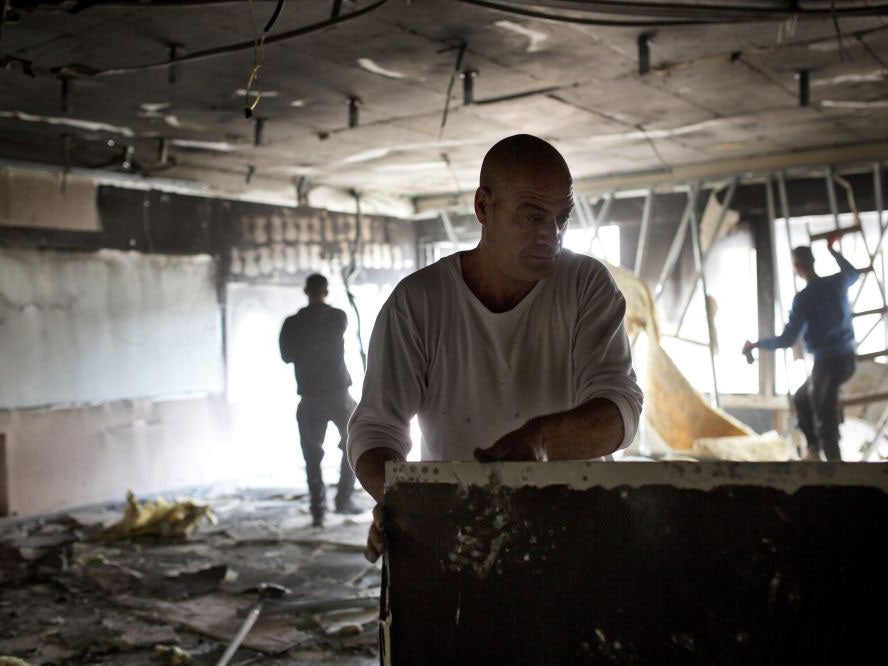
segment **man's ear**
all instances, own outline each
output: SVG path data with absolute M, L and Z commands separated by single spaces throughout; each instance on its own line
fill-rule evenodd
M 474 200 L 474 206 L 476 217 L 482 225 L 485 225 L 489 216 L 492 196 L 490 190 L 486 187 L 480 187 L 476 189 Z

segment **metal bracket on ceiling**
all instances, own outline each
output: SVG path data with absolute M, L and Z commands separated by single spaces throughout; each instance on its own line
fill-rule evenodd
M 463 102 L 466 106 L 471 105 L 474 101 L 474 79 L 478 76 L 478 72 L 473 69 L 467 69 L 460 72 L 460 77 L 463 81 Z
M 72 83 L 70 78 L 64 75 L 60 80 L 60 109 L 61 113 L 66 114 L 70 111 L 70 98 Z
M 184 50 L 183 45 L 179 43 L 168 43 L 167 45 L 169 62 L 174 63 L 181 55 Z M 172 85 L 177 82 L 178 68 L 171 65 L 168 69 L 168 83 Z
M 169 141 L 164 137 L 160 137 L 158 144 L 158 161 L 159 165 L 163 166 L 167 166 L 169 163 Z
M 796 77 L 799 82 L 799 106 L 806 107 L 810 105 L 810 71 L 806 69 L 802 69 L 797 72 Z
M 651 68 L 650 55 L 650 45 L 653 39 L 654 34 L 649 32 L 640 34 L 637 39 L 638 55 L 638 70 L 640 77 L 649 73 Z
M 357 127 L 359 123 L 359 107 L 363 102 L 358 96 L 349 96 L 348 101 L 348 127 L 353 128 Z
M 253 144 L 255 148 L 263 144 L 263 137 L 265 125 L 266 122 L 264 118 L 254 117 L 254 125 Z
M 308 200 L 309 182 L 307 176 L 303 175 L 294 181 L 296 191 L 297 205 L 302 207 L 303 206 L 309 206 Z

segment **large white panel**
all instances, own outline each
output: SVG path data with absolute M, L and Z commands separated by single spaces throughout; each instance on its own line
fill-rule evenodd
M 224 385 L 221 345 L 221 325 L 215 285 L 215 263 L 210 257 L 169 257 L 110 251 L 79 253 L 0 249 L 0 409 L 64 403 L 90 403 L 124 398 L 221 391 Z

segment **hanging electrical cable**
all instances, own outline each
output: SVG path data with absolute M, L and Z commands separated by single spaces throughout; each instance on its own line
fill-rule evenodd
M 449 81 L 446 94 L 445 104 L 438 136 L 439 142 L 442 138 L 448 117 L 452 96 L 452 92 L 455 81 L 460 72 L 462 60 L 468 44 L 464 40 L 460 40 L 456 62 Z
M 347 297 L 356 317 L 356 332 L 360 354 L 364 371 L 366 372 L 367 364 L 366 354 L 363 343 L 361 319 L 354 295 L 351 289 L 350 282 L 357 271 L 357 254 L 360 246 L 363 222 L 362 215 L 361 196 L 357 191 L 351 192 L 356 204 L 355 229 L 355 234 L 350 247 L 350 264 L 342 269 L 342 277 Z
M 285 0 L 278 0 L 272 15 L 260 34 L 256 26 L 254 12 L 254 0 L 249 0 L 249 13 L 251 25 L 254 33 L 254 56 L 250 76 L 246 87 L 244 115 L 247 119 L 251 118 L 261 98 L 261 92 L 259 88 L 259 73 L 264 65 L 265 59 L 264 46 L 267 35 L 279 17 L 283 7 Z M 256 92 L 253 96 L 253 84 L 256 84 Z
M 585 0 L 581 2 L 561 3 L 550 11 L 542 11 L 517 1 L 510 3 L 496 2 L 489 0 L 456 0 L 463 3 L 517 15 L 548 20 L 591 25 L 623 27 L 646 27 L 774 21 L 790 19 L 818 19 L 844 17 L 864 17 L 885 16 L 888 12 L 888 3 L 861 2 L 839 9 L 833 6 L 823 7 L 818 3 L 807 3 L 797 2 L 788 7 L 781 2 L 772 7 L 759 5 L 752 6 L 655 2 L 639 0 L 628 2 L 621 0 Z
M 70 64 L 53 68 L 49 71 L 55 76 L 78 76 L 87 77 L 116 75 L 148 71 L 167 68 L 215 58 L 255 48 L 255 39 L 249 41 L 198 51 L 173 60 L 166 60 L 149 64 L 126 67 L 101 69 L 91 67 L 86 65 Z M 390 0 L 379 0 L 365 7 L 315 23 L 267 37 L 264 41 L 264 47 L 284 42 L 346 22 L 371 12 L 385 5 Z
M 247 119 L 251 118 L 255 109 L 259 102 L 261 97 L 261 91 L 259 88 L 259 74 L 264 64 L 264 42 L 267 30 L 260 34 L 256 26 L 254 12 L 254 0 L 248 0 L 250 22 L 254 33 L 253 62 L 245 92 L 245 99 L 244 114 Z M 253 91 L 254 83 L 256 86 L 256 91 L 254 95 Z M 258 145 L 258 142 L 254 141 L 254 145 Z

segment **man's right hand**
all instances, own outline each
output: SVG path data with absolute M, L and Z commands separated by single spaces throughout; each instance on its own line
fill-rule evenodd
M 370 528 L 366 547 L 364 553 L 366 559 L 371 562 L 376 562 L 386 548 L 384 532 L 384 511 L 381 503 L 383 498 L 385 477 L 385 462 L 392 460 L 404 460 L 398 451 L 387 448 L 374 448 L 367 451 L 360 456 L 355 466 L 355 473 L 357 478 L 366 491 L 375 499 L 377 503 L 373 510 L 373 522 Z
M 373 511 L 373 522 L 370 528 L 364 555 L 367 560 L 372 563 L 376 562 L 386 549 L 386 545 L 384 533 L 383 514 L 383 508 L 381 504 L 375 504 Z

